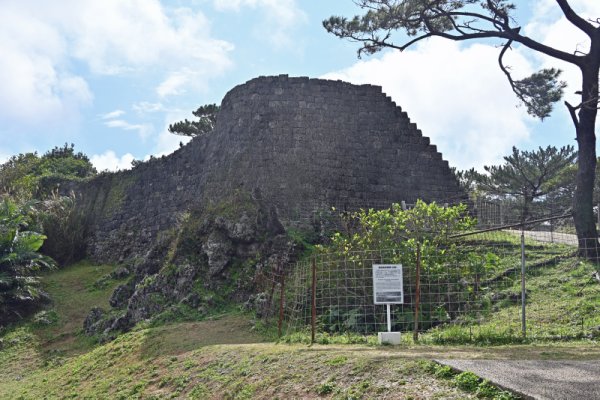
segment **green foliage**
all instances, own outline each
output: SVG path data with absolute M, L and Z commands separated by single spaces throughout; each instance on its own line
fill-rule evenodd
M 455 385 L 459 388 L 465 391 L 470 392 L 475 392 L 479 386 L 480 380 L 478 376 L 471 372 L 463 372 L 455 376 L 452 380 Z
M 87 156 L 80 152 L 75 152 L 73 144 L 66 144 L 62 147 L 56 147 L 39 157 L 37 153 L 27 153 L 14 156 L 0 166 L 0 192 L 19 198 L 30 199 L 34 197 L 42 198 L 51 194 L 61 180 L 69 179 L 74 180 L 86 178 L 95 175 L 96 171 Z
M 504 157 L 505 164 L 497 166 L 484 166 L 489 175 L 479 175 L 478 179 L 481 190 L 490 194 L 520 198 L 522 203 L 522 220 L 526 220 L 529 216 L 531 205 L 536 199 L 555 193 L 566 190 L 570 193 L 569 187 L 573 185 L 572 168 L 577 157 L 577 153 L 572 146 L 566 146 L 559 149 L 553 146 L 549 146 L 545 149 L 541 147 L 535 151 L 523 151 L 513 147 L 511 155 Z
M 36 326 L 41 327 L 51 325 L 57 322 L 59 318 L 56 311 L 52 310 L 48 311 L 49 310 L 43 310 L 33 315 L 33 322 Z
M 72 193 L 68 196 L 59 196 L 54 192 L 49 198 L 42 203 L 43 207 L 43 212 L 38 215 L 38 219 L 47 238 L 42 249 L 43 253 L 53 258 L 62 265 L 69 264 L 82 259 L 85 255 L 85 243 L 87 222 L 82 210 L 77 208 L 75 195 Z
M 316 387 L 316 393 L 321 396 L 326 395 L 333 393 L 336 389 L 336 387 L 335 383 L 331 382 L 325 382 Z
M 478 398 L 492 399 L 497 400 L 515 400 L 519 398 L 508 392 L 500 390 L 487 380 L 483 380 L 473 373 L 468 371 L 462 372 L 456 372 L 449 366 L 432 362 L 422 363 L 422 369 L 426 372 L 432 374 L 439 379 L 449 380 L 453 385 L 466 392 L 475 393 Z
M 361 210 L 347 217 L 347 232 L 334 234 L 328 247 L 319 246 L 320 251 L 324 253 L 337 253 L 346 255 L 351 259 L 355 251 L 393 249 L 398 261 L 408 265 L 414 265 L 416 261 L 416 249 L 419 245 L 424 265 L 430 268 L 436 268 L 443 259 L 447 261 L 456 251 L 449 237 L 454 234 L 472 229 L 476 221 L 467 214 L 467 207 L 463 205 L 444 207 L 433 202 L 428 204 L 418 199 L 413 209 L 403 210 L 399 204 L 393 204 L 390 209 L 380 210 Z
M 557 80 L 563 71 L 553 68 L 543 69 L 538 72 L 534 73 L 530 76 L 514 82 L 513 89 L 518 98 L 526 105 L 528 113 L 543 120 L 551 115 L 553 108 L 553 104 L 557 102 L 562 98 L 564 90 L 567 86 L 566 82 Z
M 43 293 L 39 288 L 39 281 L 37 274 L 40 270 L 54 268 L 54 260 L 42 255 L 38 252 L 46 237 L 39 233 L 28 229 L 32 221 L 32 215 L 34 211 L 32 203 L 18 204 L 9 199 L 5 198 L 0 205 L 0 326 L 4 326 L 9 322 L 20 318 L 38 305 Z
M 448 236 L 458 232 L 467 231 L 475 225 L 475 220 L 467 215 L 467 207 L 463 204 L 457 206 L 445 207 L 438 205 L 434 202 L 428 204 L 419 199 L 413 208 L 404 211 L 399 204 L 393 204 L 389 209 L 381 210 L 361 210 L 346 217 L 347 233 L 336 233 L 332 238 L 332 245 L 328 249 L 336 251 L 348 252 L 359 250 L 373 250 L 394 248 L 403 243 L 413 246 L 417 243 L 427 246 L 438 246 L 448 244 Z
M 328 333 L 349 332 L 373 332 L 378 323 L 374 314 L 365 307 L 372 303 L 371 278 L 371 262 L 399 263 L 403 265 L 406 286 L 412 286 L 418 262 L 423 274 L 448 274 L 447 263 L 457 264 L 466 257 L 450 238 L 454 234 L 471 229 L 476 221 L 467 215 L 467 208 L 463 205 L 444 207 L 418 200 L 413 209 L 404 210 L 397 204 L 386 210 L 361 210 L 345 217 L 346 232 L 334 234 L 329 246 L 317 246 L 319 259 L 344 261 L 325 261 L 323 265 L 331 279 L 319 285 L 319 297 L 326 299 L 345 298 L 347 303 L 341 307 L 333 302 L 320 304 L 325 310 L 319 317 L 320 328 Z M 446 322 L 449 317 L 444 304 L 437 300 L 429 287 L 422 287 L 421 294 L 420 320 L 432 324 Z M 341 287 L 335 283 L 343 279 L 346 263 L 353 263 L 353 287 Z M 414 315 L 410 311 L 396 314 L 395 323 L 405 326 L 414 322 Z M 447 279 L 454 279 L 449 285 L 456 285 L 455 293 L 459 293 L 458 274 L 452 274 Z M 485 260 L 473 259 L 471 265 L 475 268 L 484 268 Z M 448 297 L 446 301 L 457 301 Z
M 322 330 L 329 333 L 344 332 L 354 332 L 359 331 L 361 324 L 364 324 L 363 308 L 357 307 L 347 310 L 346 310 L 334 305 L 332 305 L 322 314 L 319 317 L 318 323 Z
M 457 180 L 461 189 L 463 189 L 466 193 L 474 195 L 477 198 L 478 192 L 477 184 L 480 179 L 480 173 L 473 168 L 466 170 L 458 170 L 454 167 L 450 167 L 451 171 Z
M 210 133 L 215 127 L 217 119 L 217 115 L 221 107 L 214 104 L 208 104 L 200 107 L 192 114 L 200 119 L 197 121 L 190 121 L 186 119 L 184 121 L 180 121 L 170 125 L 168 129 L 170 133 L 185 136 L 193 137 Z
M 443 378 L 446 379 L 451 378 L 454 374 L 454 372 L 451 367 L 444 365 L 436 365 L 435 372 L 434 370 L 434 375 L 439 378 Z

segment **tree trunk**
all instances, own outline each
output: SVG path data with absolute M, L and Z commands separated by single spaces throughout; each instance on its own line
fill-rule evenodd
M 524 196 L 524 202 L 522 211 L 521 222 L 523 224 L 528 220 L 530 212 L 530 205 L 531 205 L 533 201 L 533 197 L 530 196 L 526 194 Z M 523 229 L 525 228 L 523 225 Z
M 576 188 L 573 200 L 573 215 L 579 246 L 580 255 L 593 260 L 599 260 L 597 231 L 593 211 L 593 196 L 596 162 L 596 146 L 595 127 L 598 103 L 598 86 L 600 59 L 600 52 L 593 47 L 600 47 L 600 42 L 592 43 L 592 48 L 585 63 L 581 68 L 582 72 L 582 103 L 576 123 L 576 130 L 578 146 L 578 170 L 576 178 Z

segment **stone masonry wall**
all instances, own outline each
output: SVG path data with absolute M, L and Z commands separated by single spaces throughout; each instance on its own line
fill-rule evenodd
M 210 200 L 216 201 L 235 190 L 259 191 L 265 201 L 276 206 L 282 220 L 292 219 L 293 210 L 306 210 L 318 205 L 350 204 L 354 207 L 403 201 L 413 202 L 417 199 L 444 201 L 464 196 L 443 157 L 401 109 L 376 86 L 306 78 L 293 78 L 283 75 L 274 77 L 259 77 L 234 88 L 224 97 L 215 130 L 210 134 L 196 138 L 170 156 L 152 160 L 129 171 L 103 175 L 74 190 L 82 194 L 81 205 L 88 216 L 89 236 L 88 254 L 100 261 L 114 261 L 142 254 L 161 232 L 175 226 L 178 216 L 191 207 Z

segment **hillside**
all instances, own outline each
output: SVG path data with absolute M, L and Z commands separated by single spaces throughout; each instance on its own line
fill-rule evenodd
M 233 313 L 205 320 L 138 329 L 104 345 L 97 345 L 81 333 L 84 317 L 91 306 L 107 303 L 111 290 L 119 281 L 110 278 L 113 267 L 81 263 L 44 276 L 44 286 L 55 300 L 50 309 L 3 335 L 0 356 L 0 398 L 230 398 L 313 397 L 346 394 L 358 397 L 374 395 L 396 399 L 398 389 L 405 396 L 417 398 L 440 396 L 444 398 L 464 398 L 464 394 L 444 380 L 429 386 L 431 365 L 427 362 L 396 356 L 384 349 L 347 347 L 329 348 L 321 346 L 267 344 L 265 336 L 256 332 L 249 316 Z
M 454 399 L 475 398 L 474 394 L 461 390 L 448 372 L 430 360 L 443 354 L 445 358 L 526 359 L 592 359 L 600 357 L 600 348 L 587 342 L 573 344 L 487 347 L 473 348 L 462 346 L 420 346 L 406 345 L 396 348 L 367 345 L 331 345 L 277 344 L 247 315 L 234 311 L 193 322 L 179 322 L 161 326 L 141 326 L 109 343 L 98 345 L 81 334 L 83 320 L 91 304 L 102 304 L 108 301 L 112 287 L 119 284 L 110 274 L 114 267 L 81 263 L 44 276 L 44 284 L 55 300 L 45 315 L 54 316 L 48 326 L 32 320 L 2 334 L 0 357 L 0 398 L 40 399 L 67 398 L 142 398 L 147 399 L 170 398 L 232 398 L 319 398 Z

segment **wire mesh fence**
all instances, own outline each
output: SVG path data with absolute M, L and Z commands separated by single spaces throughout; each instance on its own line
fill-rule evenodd
M 478 341 L 505 342 L 522 338 L 557 339 L 600 336 L 600 278 L 596 264 L 578 258 L 578 241 L 575 235 L 551 230 L 526 230 L 532 226 L 523 225 L 513 229 L 496 229 L 457 237 L 442 248 L 421 248 L 419 244 L 408 246 L 404 243 L 396 248 L 340 252 L 317 252 L 297 262 L 282 266 L 265 278 L 265 316 L 278 323 L 281 334 L 312 331 L 312 335 L 346 333 L 368 335 L 387 330 L 386 305 L 373 304 L 373 264 L 403 264 L 403 304 L 391 305 L 392 331 L 406 332 L 441 343 Z M 584 245 L 597 252 L 598 238 L 590 238 Z M 536 223 L 566 224 L 567 218 L 555 218 Z
M 452 206 L 460 204 L 466 204 L 472 217 L 476 220 L 478 229 L 494 229 L 502 227 L 516 227 L 520 230 L 543 232 L 551 232 L 549 240 L 545 234 L 538 235 L 543 241 L 554 241 L 553 236 L 573 239 L 570 235 L 575 233 L 575 227 L 570 212 L 570 202 L 557 199 L 547 199 L 542 202 L 534 202 L 526 206 L 519 200 L 508 198 L 494 198 L 478 197 L 473 199 L 462 197 L 448 198 L 438 204 L 445 206 Z M 389 208 L 394 201 L 352 200 L 339 201 L 329 203 L 321 202 L 305 202 L 286 211 L 285 215 L 281 215 L 281 221 L 287 228 L 304 230 L 308 228 L 312 230 L 314 240 L 322 243 L 327 241 L 333 232 L 339 232 L 347 229 L 345 216 L 362 209 L 384 210 Z M 404 210 L 414 208 L 413 202 L 398 201 Z M 595 210 L 600 210 L 600 203 Z

